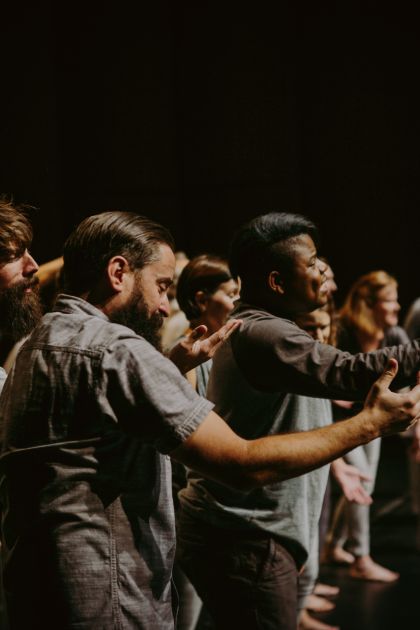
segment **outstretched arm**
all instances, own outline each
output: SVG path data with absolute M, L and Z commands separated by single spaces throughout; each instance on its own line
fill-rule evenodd
M 212 411 L 194 433 L 180 446 L 171 452 L 171 456 L 187 466 L 216 481 L 245 491 L 306 473 L 339 457 L 357 446 L 380 436 L 400 431 L 408 427 L 420 417 L 420 384 L 410 392 L 399 395 L 390 391 L 389 386 L 397 372 L 396 360 L 391 360 L 387 369 L 374 384 L 369 394 L 362 412 L 350 419 L 312 431 L 266 437 L 250 441 L 239 438 L 217 414 Z
M 400 370 L 394 384 L 395 390 L 415 383 L 416 373 L 420 368 L 420 339 L 407 344 L 397 345 L 366 353 L 351 354 L 315 340 L 293 322 L 277 317 L 267 315 L 266 320 L 262 317 L 249 321 L 245 317 L 245 324 L 239 333 L 234 335 L 231 342 L 234 358 L 241 371 L 250 384 L 262 391 L 276 392 L 280 391 L 313 397 L 363 401 L 371 386 L 386 367 L 389 359 L 394 358 L 399 362 Z M 214 371 L 215 384 L 219 376 L 223 379 L 223 366 L 216 365 Z

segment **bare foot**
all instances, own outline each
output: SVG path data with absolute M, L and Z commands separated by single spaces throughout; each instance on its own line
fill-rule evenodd
M 313 594 L 324 597 L 333 597 L 337 595 L 338 595 L 339 591 L 340 590 L 338 586 L 329 585 L 318 582 L 315 586 L 313 593 Z
M 339 626 L 332 626 L 324 623 L 313 617 L 311 617 L 306 609 L 303 609 L 299 616 L 298 626 L 298 630 L 339 630 Z
M 352 554 L 348 552 L 340 546 L 330 546 L 325 548 L 322 559 L 324 563 L 345 564 L 352 564 L 356 558 Z
M 331 610 L 335 608 L 335 604 L 328 600 L 323 597 L 320 597 L 312 593 L 312 594 L 308 595 L 305 599 L 304 605 L 306 609 L 316 612 L 326 612 Z
M 370 556 L 361 556 L 356 559 L 349 571 L 351 577 L 362 580 L 383 582 L 388 583 L 398 580 L 399 574 L 388 569 L 374 562 Z

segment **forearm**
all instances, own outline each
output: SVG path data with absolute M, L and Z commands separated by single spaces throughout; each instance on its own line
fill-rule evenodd
M 363 411 L 353 418 L 334 425 L 306 432 L 269 436 L 250 441 L 237 436 L 222 419 L 212 412 L 209 416 L 188 440 L 171 454 L 177 461 L 220 483 L 245 491 L 267 484 L 282 481 L 306 473 L 331 461 L 358 445 L 369 441 L 379 435 L 378 423 L 375 423 L 372 411 Z
M 359 445 L 366 443 L 380 435 L 379 431 L 370 411 L 364 410 L 355 417 L 323 428 L 305 432 L 266 437 L 253 441 L 247 442 L 242 466 L 252 478 L 251 482 L 257 486 L 280 481 L 307 473 L 338 458 Z

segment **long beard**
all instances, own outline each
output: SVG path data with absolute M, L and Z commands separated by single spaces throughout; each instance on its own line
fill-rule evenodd
M 112 321 L 126 326 L 142 337 L 151 344 L 159 351 L 162 351 L 160 331 L 163 323 L 163 317 L 160 313 L 156 313 L 149 315 L 146 305 L 140 292 L 136 291 L 127 305 L 116 313 L 115 312 L 111 318 Z
M 0 294 L 0 327 L 15 343 L 26 336 L 31 332 L 42 316 L 42 309 L 39 294 L 39 288 L 37 279 L 32 278 L 31 280 L 25 280 L 11 287 L 4 289 Z M 32 288 L 30 292 L 26 292 L 28 288 Z

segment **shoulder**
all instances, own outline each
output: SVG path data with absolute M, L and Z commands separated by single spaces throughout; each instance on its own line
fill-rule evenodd
M 271 345 L 280 341 L 296 337 L 309 336 L 292 321 L 275 315 L 265 310 L 250 306 L 244 305 L 235 312 L 234 316 L 242 320 L 242 325 L 233 335 L 234 342 L 241 344 Z
M 383 345 L 386 346 L 397 345 L 407 343 L 409 343 L 410 340 L 406 332 L 402 327 L 398 326 L 394 326 L 385 332 L 384 341 Z

